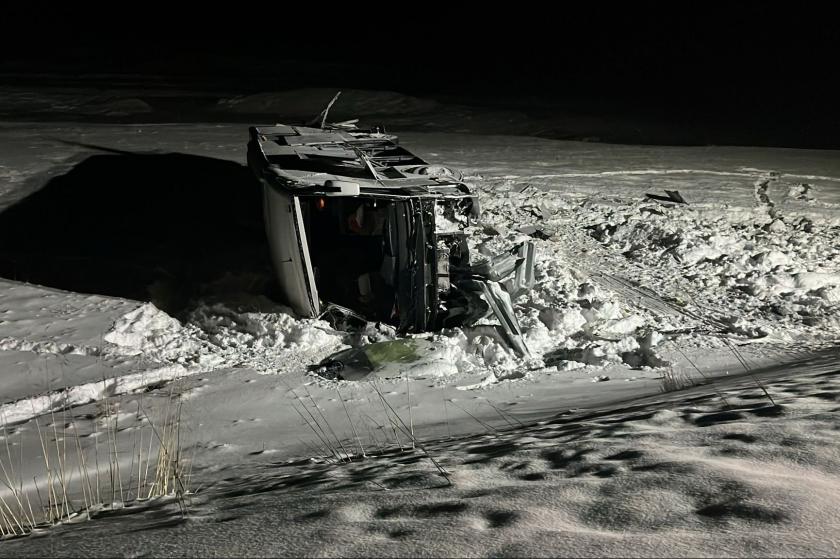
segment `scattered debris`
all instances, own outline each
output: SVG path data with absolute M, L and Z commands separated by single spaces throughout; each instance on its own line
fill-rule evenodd
M 540 227 L 533 225 L 527 225 L 519 228 L 518 231 L 526 235 L 542 240 L 548 240 L 553 236 L 554 232 L 547 233 L 545 228 Z
M 327 358 L 318 365 L 313 366 L 309 369 L 326 378 L 352 381 L 372 378 L 392 378 L 401 376 L 406 366 L 416 362 L 422 358 L 432 355 L 437 348 L 432 342 L 418 338 L 404 338 L 368 344 L 362 347 L 346 349 Z

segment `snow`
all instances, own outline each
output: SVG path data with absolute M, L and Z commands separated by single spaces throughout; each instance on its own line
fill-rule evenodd
M 835 535 L 840 525 L 836 504 L 840 489 L 836 466 L 840 455 L 836 442 L 837 376 L 831 363 L 820 366 L 812 362 L 807 367 L 785 371 L 770 380 L 776 405 L 772 405 L 751 380 L 719 384 L 720 395 L 706 387 L 639 400 L 625 406 L 560 413 L 524 427 L 507 425 L 500 415 L 489 421 L 493 432 L 426 441 L 423 448 L 447 471 L 448 483 L 424 452 L 395 449 L 340 464 L 317 460 L 278 460 L 277 453 L 265 464 L 230 464 L 222 480 L 192 497 L 189 516 L 183 517 L 174 503 L 154 501 L 100 514 L 92 521 L 64 525 L 39 538 L 7 541 L 3 548 L 15 556 L 144 554 L 156 556 L 187 550 L 188 554 L 236 556 L 272 555 L 309 556 L 642 556 L 835 556 L 840 548 Z M 216 448 L 215 456 L 222 461 L 230 449 Z
M 837 152 L 759 148 L 627 146 L 557 141 L 526 137 L 409 132 L 400 141 L 434 163 L 460 169 L 478 192 L 484 217 L 468 234 L 473 253 L 489 256 L 526 239 L 537 244 L 536 284 L 513 301 L 531 358 L 516 358 L 487 322 L 418 336 L 432 348 L 395 378 L 372 383 L 335 381 L 307 370 L 338 350 L 395 338 L 388 328 L 342 331 L 321 320 L 301 319 L 283 305 L 232 281 L 223 289 L 209 289 L 172 315 L 151 303 L 0 279 L 0 419 L 29 491 L 44 482 L 38 432 L 53 424 L 66 439 L 106 423 L 103 409 L 114 408 L 124 432 L 117 444 L 120 456 L 132 456 L 132 435 L 165 414 L 170 390 L 182 401 L 183 447 L 197 480 L 186 520 L 171 500 L 129 503 L 118 515 L 104 510 L 93 520 L 52 528 L 42 537 L 4 541 L 0 547 L 12 555 L 147 554 L 298 555 L 836 555 L 838 479 L 836 347 L 840 336 L 840 163 Z M 0 209 L 13 206 L 104 147 L 128 152 L 185 153 L 244 164 L 245 124 L 114 125 L 73 123 L 1 123 Z M 369 458 L 338 464 L 326 460 L 310 427 L 301 418 L 302 406 L 335 428 L 345 445 L 365 444 Z M 420 127 L 439 107 L 423 99 L 344 92 L 353 105 L 405 112 L 400 125 Z M 262 94 L 224 101 L 219 111 L 299 110 L 322 104 L 313 96 Z M 421 450 L 399 450 L 375 387 L 451 476 L 449 486 Z M 689 379 L 688 391 L 661 394 L 666 373 Z M 677 189 L 689 204 L 663 204 L 644 196 Z M 744 372 L 742 358 L 767 389 L 777 407 Z M 78 439 L 89 459 L 97 453 L 92 436 Z M 527 225 L 543 232 L 532 238 L 519 230 Z M 441 118 L 458 120 L 447 108 Z

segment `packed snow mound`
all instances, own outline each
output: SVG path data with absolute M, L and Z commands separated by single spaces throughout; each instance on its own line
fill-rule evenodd
M 135 114 L 151 113 L 154 109 L 150 104 L 138 98 L 109 98 L 107 99 L 95 99 L 81 107 L 81 110 L 88 114 L 103 114 L 109 116 L 123 116 Z
M 345 333 L 334 331 L 325 321 L 310 319 L 298 319 L 291 315 L 288 308 L 277 305 L 262 297 L 242 296 L 235 302 L 200 301 L 185 316 L 183 323 L 148 302 L 121 317 L 103 338 L 115 347 L 110 351 L 129 356 L 141 355 L 146 359 L 163 364 L 179 364 L 196 371 L 240 367 L 250 368 L 262 373 L 282 373 L 318 360 L 343 346 Z
M 761 180 L 763 199 L 749 198 L 746 206 L 723 204 L 713 199 L 689 197 L 690 204 L 661 204 L 645 198 L 634 182 L 634 193 L 584 195 L 554 182 L 589 179 L 565 175 L 469 177 L 481 195 L 483 236 L 470 245 L 478 254 L 490 254 L 510 242 L 530 237 L 537 247 L 536 286 L 513 302 L 530 351 L 547 366 L 565 370 L 582 366 L 597 367 L 620 363 L 632 367 L 660 367 L 668 364 L 657 354 L 670 342 L 697 347 L 725 347 L 727 339 L 783 344 L 812 339 L 830 341 L 840 336 L 840 246 L 836 241 L 838 223 L 836 211 L 774 200 L 788 191 L 788 184 L 776 174 Z M 794 195 L 811 189 L 791 187 Z
M 663 339 L 658 329 L 670 327 L 654 315 L 598 285 L 590 277 L 577 271 L 577 262 L 570 260 L 562 246 L 547 240 L 537 239 L 537 256 L 535 270 L 536 283 L 532 290 L 522 294 L 515 300 L 517 315 L 530 351 L 539 363 L 564 369 L 572 369 L 587 365 L 598 367 L 622 363 L 633 368 L 667 366 L 666 362 L 656 355 L 656 347 Z M 496 236 L 489 244 L 498 243 L 501 238 L 518 239 L 522 237 L 514 228 L 522 217 L 514 215 L 504 219 L 504 209 L 511 202 L 523 204 L 514 193 L 509 197 L 482 198 L 485 214 L 482 219 L 492 220 L 497 228 L 501 225 L 506 233 Z
M 532 353 L 528 360 L 516 357 L 491 320 L 470 328 L 458 328 L 413 336 L 433 349 L 403 372 L 409 376 L 443 380 L 459 375 L 484 374 L 493 382 L 526 376 L 525 371 L 547 365 L 566 370 L 587 366 L 595 368 L 619 364 L 636 368 L 668 365 L 655 354 L 655 347 L 663 338 L 642 317 L 612 301 L 600 299 L 591 285 L 574 285 L 572 293 L 590 298 L 568 300 L 565 291 L 556 292 L 557 277 L 550 277 L 543 271 L 541 284 L 530 296 L 520 300 L 518 307 L 524 337 Z M 184 367 L 187 374 L 225 368 L 249 368 L 261 373 L 278 374 L 305 369 L 344 348 L 397 338 L 393 331 L 384 332 L 372 327 L 356 333 L 335 330 L 326 321 L 295 317 L 288 308 L 261 297 L 243 295 L 236 299 L 223 301 L 201 300 L 179 320 L 147 302 L 122 316 L 103 339 L 111 344 L 105 352 L 140 357 L 153 363 Z
M 328 104 L 339 90 L 328 88 L 310 88 L 257 94 L 221 99 L 217 105 L 217 110 L 248 114 L 273 114 L 284 117 L 303 117 L 307 119 L 315 118 Z M 418 98 L 391 91 L 380 91 L 343 89 L 340 98 L 330 110 L 330 121 L 362 116 L 366 118 L 378 115 L 393 114 L 432 113 L 439 107 L 438 103 L 432 100 Z
M 311 351 L 341 343 L 343 333 L 333 330 L 327 322 L 321 320 L 305 319 L 297 319 L 290 314 L 288 309 L 275 304 L 262 297 L 257 297 L 248 304 L 231 307 L 224 303 L 200 302 L 186 317 L 190 324 L 198 327 L 209 342 L 220 349 L 250 352 L 273 349 L 278 350 L 290 349 L 298 351 Z
M 103 339 L 120 348 L 123 353 L 129 355 L 143 354 L 162 362 L 183 360 L 185 355 L 200 352 L 201 347 L 193 332 L 182 326 L 180 322 L 150 303 L 146 303 L 118 319 L 110 331 L 104 335 Z

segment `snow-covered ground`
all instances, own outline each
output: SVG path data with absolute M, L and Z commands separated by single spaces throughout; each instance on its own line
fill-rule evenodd
M 12 556 L 68 555 L 103 556 L 277 556 L 659 556 L 837 556 L 840 518 L 836 504 L 840 483 L 837 473 L 838 381 L 836 363 L 813 361 L 768 380 L 777 405 L 771 405 L 752 381 L 726 382 L 716 394 L 705 388 L 647 398 L 619 407 L 560 413 L 523 428 L 497 417 L 484 433 L 463 438 L 443 438 L 425 443 L 423 451 L 394 449 L 342 464 L 277 457 L 264 465 L 228 460 L 218 466 L 224 478 L 205 487 L 193 498 L 188 518 L 170 501 L 148 502 L 97 516 L 93 521 L 57 527 L 41 537 L 4 542 L 4 551 Z M 448 479 L 439 473 L 432 459 L 447 471 Z
M 433 162 L 460 168 L 479 193 L 484 218 L 470 240 L 477 254 L 490 254 L 526 237 L 537 243 L 537 285 L 514 302 L 532 358 L 519 360 L 483 329 L 455 329 L 425 336 L 434 349 L 399 379 L 349 383 L 320 378 L 306 368 L 342 348 L 394 337 L 386 328 L 351 334 L 320 320 L 300 319 L 268 296 L 267 279 L 212 263 L 213 280 L 195 287 L 188 301 L 168 314 L 152 285 L 145 300 L 69 291 L 71 272 L 49 274 L 46 286 L 0 278 L 0 412 L 4 461 L 34 504 L 45 485 L 42 440 L 70 441 L 74 457 L 116 456 L 125 471 L 134 471 L 138 447 L 178 400 L 181 443 L 194 493 L 186 520 L 170 500 L 149 501 L 44 532 L 44 536 L 0 543 L 11 554 L 195 554 L 418 555 L 836 555 L 838 482 L 836 347 L 840 334 L 840 158 L 837 152 L 763 148 L 630 146 L 556 141 L 520 136 L 409 132 L 400 135 L 404 144 Z M 91 157 L 110 157 L 104 181 L 120 188 L 120 164 L 142 155 L 183 154 L 177 188 L 199 193 L 216 167 L 237 170 L 244 164 L 246 124 L 172 124 L 8 123 L 0 124 L 0 231 L 7 259 L 18 235 L 35 261 L 43 249 L 23 242 L 29 226 L 7 218 L 35 192 L 52 192 L 82 168 L 91 178 Z M 419 100 L 385 97 L 373 103 L 419 128 L 430 109 Z M 273 110 L 289 101 L 280 95 L 229 99 L 227 111 Z M 677 189 L 688 204 L 664 204 L 645 196 Z M 330 446 L 357 456 L 350 462 L 326 461 Z M 152 210 L 139 225 L 151 236 L 161 226 Z M 413 430 L 419 444 L 412 445 L 388 417 Z M 653 397 L 672 384 L 700 387 Z M 98 448 L 103 431 L 110 437 L 113 453 Z M 196 210 L 187 206 L 166 210 L 167 217 Z M 447 482 L 427 456 L 447 470 Z

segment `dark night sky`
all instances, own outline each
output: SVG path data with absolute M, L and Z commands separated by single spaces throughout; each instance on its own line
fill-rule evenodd
M 815 4 L 797 11 L 767 2 L 719 3 L 633 3 L 591 2 L 572 9 L 568 3 L 536 3 L 513 10 L 485 2 L 464 6 L 417 3 L 347 4 L 341 11 L 322 3 L 300 14 L 289 0 L 267 4 L 226 4 L 224 14 L 210 4 L 177 10 L 142 4 L 111 4 L 109 9 L 78 11 L 77 5 L 28 5 L 10 9 L 11 33 L 4 34 L 0 72 L 19 82 L 39 73 L 64 74 L 69 81 L 94 72 L 163 76 L 166 80 L 198 87 L 243 91 L 317 86 L 391 89 L 418 95 L 449 96 L 479 104 L 568 108 L 589 112 L 711 116 L 745 123 L 780 118 L 789 126 L 840 122 L 833 79 L 838 67 L 840 44 L 829 10 Z

